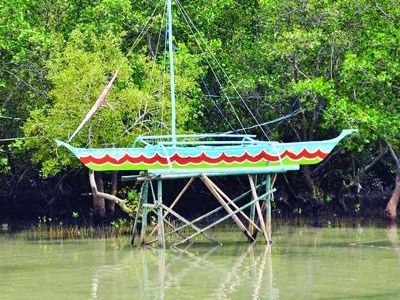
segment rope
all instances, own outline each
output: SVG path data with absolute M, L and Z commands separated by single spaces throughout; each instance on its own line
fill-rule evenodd
M 189 17 L 189 16 L 182 6 L 178 0 L 176 0 L 177 5 L 181 11 L 184 16 L 185 20 L 189 26 L 195 39 L 201 50 L 205 53 L 202 48 L 195 35 L 191 27 L 196 31 L 200 38 L 203 43 L 205 44 L 208 51 L 216 62 L 218 66 L 223 73 L 225 77 L 231 85 L 234 90 L 254 120 L 258 125 L 255 127 L 259 127 L 265 136 L 269 138 L 259 122 L 246 103 L 222 67 L 219 61 L 212 52 L 202 37 L 199 31 L 193 23 Z M 246 131 L 235 111 L 228 97 L 227 98 L 228 102 L 231 107 L 243 130 Z M 213 73 L 221 87 L 222 86 L 218 78 L 209 63 L 211 69 L 212 69 Z M 207 63 L 209 62 L 206 56 Z
M 237 132 L 237 131 L 232 125 L 222 111 L 218 105 L 217 102 L 212 99 L 212 96 L 209 91 L 204 81 L 202 75 L 201 78 L 203 85 L 204 83 L 204 88 L 205 88 L 208 94 L 209 99 L 212 101 L 217 110 L 220 114 L 225 120 L 228 123 L 229 127 L 233 130 L 229 132 Z
M 206 46 L 206 47 L 213 58 L 217 63 L 218 66 L 222 69 L 222 68 L 218 61 L 207 45 L 203 38 L 202 38 L 200 33 L 196 27 L 191 20 L 189 16 L 182 6 L 178 0 L 176 0 L 176 3 L 182 14 L 187 25 L 188 25 L 191 32 L 196 42 L 203 54 L 205 54 L 205 51 L 203 49 L 200 43 L 196 37 L 196 36 L 195 32 L 199 35 L 202 41 Z M 226 98 L 237 120 L 244 131 L 245 131 L 245 128 L 240 119 L 228 97 L 226 94 L 224 89 L 222 89 L 222 91 Z M 206 55 L 205 56 L 205 58 L 218 84 L 222 87 L 222 85 L 215 71 Z M 225 72 L 224 71 L 224 75 L 227 76 Z M 235 91 L 237 90 L 234 87 Z M 195 31 L 193 31 L 194 28 Z
M 292 116 L 296 115 L 301 112 L 299 109 L 298 111 L 286 115 L 276 119 L 259 124 L 259 125 L 255 125 L 248 127 L 244 128 L 247 130 L 251 129 L 256 128 L 260 125 L 262 126 L 268 125 L 273 123 L 278 122 L 280 123 L 285 120 L 292 117 Z M 238 130 L 232 131 L 225 132 L 228 133 L 239 132 L 243 130 L 239 129 Z M 277 127 L 276 125 L 275 129 Z

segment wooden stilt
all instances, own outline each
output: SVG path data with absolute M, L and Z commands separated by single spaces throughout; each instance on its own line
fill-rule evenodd
M 220 245 L 220 244 L 218 241 L 211 237 L 203 231 L 198 227 L 193 224 L 193 222 L 188 221 L 188 220 L 179 214 L 172 210 L 168 207 L 164 205 L 162 205 L 164 209 L 182 221 L 188 226 L 189 226 L 196 231 L 196 232 L 201 233 L 208 239 L 214 243 Z M 190 240 L 187 238 L 185 238 L 185 240 Z
M 179 194 L 175 199 L 173 202 L 169 207 L 170 209 L 174 209 L 173 208 L 176 204 L 181 198 L 186 191 L 188 189 L 195 179 L 196 178 L 192 177 Z M 166 211 L 163 217 L 164 219 L 165 220 L 169 213 L 170 212 Z M 151 231 L 150 236 L 154 233 L 155 227 L 152 232 Z
M 236 215 L 235 213 L 234 215 L 232 209 L 228 206 L 221 196 L 214 187 L 212 182 L 211 181 L 206 175 L 202 174 L 201 177 L 202 180 L 211 192 L 225 209 L 228 213 L 232 215 L 233 220 L 244 234 L 247 236 L 250 241 L 254 241 L 253 237 L 252 237 L 247 229 Z
M 270 240 L 268 234 L 266 230 L 265 225 L 264 219 L 259 202 L 256 202 L 255 204 L 257 213 L 260 220 L 260 225 L 265 238 L 266 242 L 269 246 L 270 243 Z M 253 179 L 252 175 L 249 174 L 248 176 L 250 184 L 250 185 L 253 195 L 254 198 L 257 198 L 257 194 Z
M 215 183 L 210 180 L 210 183 L 221 196 L 232 206 L 236 209 L 240 208 L 223 192 Z M 253 228 L 253 231 L 255 227 L 255 229 L 261 232 L 261 229 L 255 224 L 253 220 L 252 220 L 242 211 L 240 211 L 240 213 L 249 223 Z M 249 232 L 251 233 L 250 229 Z
M 221 206 L 219 206 L 219 207 L 193 220 L 190 224 L 194 224 L 218 212 L 223 209 L 225 209 Z M 165 236 L 172 235 L 170 234 L 177 233 L 183 238 L 186 238 L 180 234 L 178 232 L 187 226 L 189 224 L 185 224 L 173 229 L 174 226 L 170 225 L 170 226 L 173 230 L 169 232 L 166 233 Z M 232 202 L 236 203 L 238 201 L 244 198 L 249 195 L 252 191 L 248 191 L 232 200 Z M 264 186 L 264 182 L 262 182 L 255 188 L 260 188 Z M 148 244 L 156 242 L 158 240 L 154 240 L 150 242 Z M 164 222 L 167 222 L 166 218 L 165 220 L 164 218 Z M 254 207 L 254 202 L 253 205 Z
M 180 231 L 180 229 L 183 227 L 177 228 L 170 222 L 166 219 L 164 219 L 165 224 L 166 224 L 173 229 L 170 231 L 166 233 L 164 233 L 165 238 L 166 237 L 171 234 L 174 233 L 178 234 L 182 239 L 186 238 Z M 149 245 L 153 243 L 158 242 L 158 236 L 157 238 L 145 243 Z M 158 225 L 155 227 L 158 228 Z M 185 224 L 184 226 L 186 226 Z M 149 236 L 151 236 L 150 234 Z
M 149 182 L 144 180 L 143 185 L 145 185 L 143 192 L 142 205 L 143 209 L 142 210 L 142 224 L 140 240 L 140 244 L 143 245 L 145 244 L 146 233 L 147 229 L 147 216 L 148 210 L 147 206 L 148 202 L 148 188 Z
M 146 186 L 145 183 L 143 183 L 141 189 L 140 196 L 138 200 L 138 206 L 136 212 L 133 228 L 132 236 L 131 241 L 131 246 L 133 246 L 137 231 L 138 220 L 139 220 L 140 211 L 142 204 L 144 192 L 145 186 Z
M 158 180 L 157 183 L 158 186 L 157 191 L 157 197 L 158 197 L 157 201 L 158 229 L 158 248 L 163 249 L 165 249 L 165 244 L 164 225 L 163 220 L 164 220 L 163 216 L 163 212 L 162 193 L 162 180 Z
M 229 218 L 237 214 L 238 212 L 243 210 L 247 208 L 256 202 L 257 202 L 263 199 L 271 193 L 275 191 L 276 190 L 271 190 L 270 192 L 266 193 L 259 197 L 242 206 L 242 207 L 223 217 L 206 227 L 186 238 L 174 244 L 172 247 L 175 247 L 186 242 L 186 241 L 207 230 L 215 226 Z
M 255 220 L 255 205 L 252 205 L 250 208 L 250 218 L 252 221 L 252 223 L 249 223 L 249 231 L 250 233 L 255 239 L 256 235 L 254 231 L 254 227 L 253 224 Z M 255 183 L 257 184 L 257 178 Z M 253 200 L 253 195 L 252 198 Z
M 268 245 L 270 241 L 270 210 L 264 210 L 266 201 L 264 201 L 262 212 L 259 201 L 264 200 L 270 201 L 272 192 L 271 187 L 271 178 L 268 174 L 267 180 L 263 181 L 256 185 L 252 176 L 249 175 L 251 189 L 233 200 L 222 191 L 209 177 L 204 174 L 200 174 L 199 176 L 203 182 L 220 204 L 221 206 L 199 217 L 192 221 L 188 220 L 173 210 L 174 207 L 193 182 L 196 177 L 192 177 L 178 195 L 169 208 L 163 204 L 162 193 L 162 177 L 149 177 L 143 181 L 141 196 L 139 199 L 139 207 L 135 217 L 134 230 L 137 231 L 140 210 L 142 210 L 142 227 L 140 237 L 140 243 L 143 245 L 158 242 L 158 248 L 165 248 L 166 243 L 165 240 L 166 236 L 177 232 L 183 239 L 174 245 L 179 245 L 189 240 L 198 234 L 202 234 L 214 244 L 220 245 L 222 244 L 206 234 L 205 231 L 227 219 L 231 218 L 250 241 L 255 241 L 256 234 L 258 231 L 262 232 Z M 225 209 L 228 215 L 218 220 L 205 228 L 202 229 L 193 224 L 221 210 Z M 151 234 L 147 236 L 147 220 L 149 207 L 157 213 L 157 226 L 153 229 Z M 182 226 L 176 227 L 172 224 L 166 218 L 170 213 L 184 224 Z M 252 194 L 252 200 L 240 208 L 235 202 L 247 196 L 248 194 Z M 196 233 L 186 237 L 178 231 L 187 226 L 191 227 Z M 237 214 L 241 214 L 249 223 L 249 230 L 244 226 L 243 222 L 239 219 Z M 258 197 L 257 190 L 265 185 L 267 192 L 261 197 Z M 148 204 L 149 184 L 151 188 L 154 204 Z M 250 217 L 242 211 L 250 206 L 254 208 Z M 147 241 L 148 237 L 153 234 L 157 229 L 158 233 L 156 240 Z M 155 192 L 152 184 L 153 180 L 157 180 L 157 194 Z M 164 223 L 171 227 L 172 231 L 165 232 Z M 131 245 L 133 243 L 136 235 L 136 231 L 132 235 Z M 258 217 L 260 225 L 255 222 L 255 218 L 256 212 Z
M 266 198 L 265 203 L 265 227 L 270 241 L 272 241 L 271 222 L 271 202 L 272 194 L 271 194 Z M 265 186 L 267 191 L 271 189 L 271 175 L 269 174 L 267 174 L 266 180 L 266 184 Z

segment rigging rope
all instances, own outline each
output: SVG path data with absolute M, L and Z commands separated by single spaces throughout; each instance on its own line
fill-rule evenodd
M 263 133 L 268 139 L 268 137 L 264 129 L 246 103 L 227 74 L 222 67 L 219 61 L 215 56 L 202 37 L 198 29 L 193 23 L 190 18 L 188 14 L 181 5 L 180 1 L 176 0 L 176 4 L 181 11 L 184 16 L 186 22 L 189 26 L 190 30 L 191 30 L 194 37 L 202 52 L 205 53 L 197 39 L 192 29 L 193 28 L 199 36 L 201 40 L 205 45 L 211 55 L 216 62 L 218 66 L 223 73 L 225 77 L 231 85 L 234 90 L 243 104 L 254 120 L 258 124 L 254 127 L 259 127 Z M 232 104 L 227 96 L 228 103 L 231 107 L 243 130 L 246 132 L 244 127 L 234 109 Z M 208 62 L 211 69 L 218 82 L 222 86 L 219 80 L 211 66 L 206 56 L 207 63 Z M 223 90 L 223 91 L 225 95 L 225 91 Z
M 297 110 L 295 111 L 290 113 L 286 115 L 270 121 L 264 122 L 258 125 L 254 125 L 246 128 L 247 129 L 252 129 L 258 127 L 259 125 L 263 126 L 278 122 L 279 122 L 277 126 L 276 127 L 282 122 L 287 119 L 300 113 L 301 112 L 302 112 L 301 110 Z M 243 130 L 239 129 L 238 130 L 225 132 L 228 133 L 226 134 L 231 133 L 241 131 Z
M 204 81 L 202 76 L 200 75 L 201 76 L 201 80 L 208 95 L 207 95 L 209 98 L 213 103 L 216 108 L 220 114 L 228 124 L 229 126 L 229 127 L 233 130 L 229 132 L 236 132 L 238 131 L 234 128 L 225 115 L 218 105 L 218 103 L 212 99 L 212 96 L 209 91 L 207 86 Z
M 176 3 L 182 14 L 187 25 L 188 25 L 191 32 L 196 42 L 203 54 L 205 54 L 205 52 L 202 47 L 201 44 L 196 37 L 195 31 L 200 37 L 200 38 L 205 45 L 209 52 L 213 58 L 217 63 L 218 66 L 222 69 L 222 68 L 218 61 L 202 37 L 199 31 L 196 27 L 191 20 L 189 16 L 182 6 L 178 0 L 176 0 Z M 204 55 L 205 58 L 218 84 L 221 86 L 223 94 L 224 94 L 237 120 L 244 131 L 246 132 L 242 123 L 232 104 L 229 100 L 228 96 L 227 96 L 225 91 L 222 87 L 221 81 L 220 80 L 206 55 Z M 224 71 L 224 75 L 227 76 L 225 72 Z M 195 32 L 193 30 L 194 28 Z

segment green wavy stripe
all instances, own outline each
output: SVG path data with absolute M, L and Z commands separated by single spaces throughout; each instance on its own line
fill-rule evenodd
M 206 169 L 233 168 L 259 167 L 289 165 L 298 164 L 303 165 L 307 165 L 316 164 L 323 160 L 319 158 L 311 160 L 303 159 L 299 161 L 295 161 L 286 158 L 280 162 L 277 162 L 268 164 L 264 161 L 256 163 L 247 162 L 230 164 L 226 163 L 221 163 L 214 165 L 206 163 L 196 164 L 190 164 L 183 166 L 181 166 L 175 163 L 172 163 L 172 168 L 176 170 L 179 169 L 183 170 L 196 169 Z M 164 170 L 169 169 L 169 166 L 158 164 L 151 165 L 143 164 L 134 164 L 126 163 L 122 165 L 115 165 L 108 163 L 100 166 L 96 165 L 88 164 L 87 167 L 93 170 L 98 171 L 113 171 L 119 170 L 123 171 L 134 170 L 149 170 L 160 169 Z

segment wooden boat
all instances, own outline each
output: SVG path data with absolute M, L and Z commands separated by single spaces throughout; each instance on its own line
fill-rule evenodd
M 259 141 L 252 139 L 255 137 L 248 135 L 199 135 L 177 136 L 177 138 L 198 139 L 194 141 L 177 141 L 174 146 L 172 141 L 160 141 L 153 145 L 149 141 L 172 138 L 168 136 L 139 137 L 132 148 L 102 148 L 94 149 L 76 148 L 64 142 L 57 141 L 58 145 L 67 147 L 82 163 L 90 169 L 97 171 L 126 170 L 148 170 L 156 174 L 162 174 L 169 173 L 173 174 L 186 173 L 230 173 L 234 174 L 245 173 L 267 173 L 298 169 L 300 165 L 316 164 L 325 159 L 341 139 L 355 131 L 351 128 L 343 131 L 340 135 L 333 139 L 321 141 L 284 143 Z M 209 141 L 202 141 L 201 138 L 214 138 L 219 140 Z M 144 143 L 145 147 L 135 147 L 139 142 Z
M 285 143 L 260 141 L 254 140 L 255 136 L 250 135 L 228 134 L 176 135 L 175 120 L 174 68 L 173 57 L 171 0 L 167 0 L 168 12 L 168 36 L 170 65 L 172 116 L 171 135 L 161 136 L 138 137 L 131 148 L 100 148 L 96 149 L 76 148 L 67 143 L 57 140 L 57 145 L 66 147 L 86 166 L 90 169 L 97 171 L 126 170 L 146 170 L 154 174 L 191 174 L 195 173 L 232 175 L 237 174 L 270 173 L 277 173 L 299 169 L 299 166 L 319 163 L 326 158 L 339 141 L 356 130 L 351 129 L 343 130 L 337 138 L 321 141 Z

